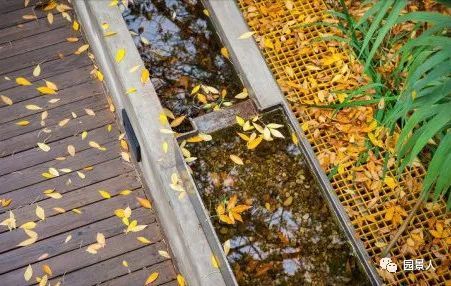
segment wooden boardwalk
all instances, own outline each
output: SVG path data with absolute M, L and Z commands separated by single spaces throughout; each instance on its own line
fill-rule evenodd
M 50 25 L 48 13 L 34 7 L 34 0 L 25 8 L 23 0 L 0 0 L 0 111 L 0 242 L 0 285 L 31 285 L 40 284 L 63 285 L 143 285 L 150 274 L 155 272 L 159 275 L 151 285 L 178 285 L 176 278 L 177 274 L 155 212 L 136 198 L 146 199 L 146 192 L 133 163 L 126 162 L 120 154 L 125 150 L 119 139 L 121 132 L 101 82 L 91 75 L 94 65 L 88 56 L 88 50 L 78 55 L 73 53 L 85 43 L 80 31 L 73 30 L 73 24 L 62 17 L 61 11 L 52 8 L 53 21 Z M 129 207 L 131 211 L 129 226 L 135 219 L 138 225 L 147 225 L 143 230 L 128 226 L 117 214 Z M 46 85 L 45 80 L 58 86 L 55 94 L 44 94 L 36 89 Z M 32 276 L 27 283 L 24 276 L 29 264 L 32 270 Z M 29 81 L 31 85 L 20 85 L 15 80 L 22 77 Z M 78 42 L 68 42 L 66 38 L 79 38 Z M 97 248 L 97 253 L 93 254 L 86 250 Z M 67 11 L 74 20 L 73 10 Z M 26 15 L 36 15 L 35 20 Z M 40 73 L 35 69 L 39 63 Z M 125 233 L 126 228 L 133 231 Z

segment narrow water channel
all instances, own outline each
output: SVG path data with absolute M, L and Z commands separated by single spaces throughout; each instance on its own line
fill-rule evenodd
M 274 111 L 258 118 L 253 122 L 263 126 L 272 123 L 284 138 L 273 137 L 272 141 L 262 140 L 258 146 L 250 150 L 247 143 L 236 132 L 246 133 L 240 125 L 234 125 L 211 134 L 213 139 L 207 142 L 188 143 L 184 145 L 197 160 L 190 163 L 195 181 L 221 243 L 226 243 L 227 257 L 240 286 L 269 285 L 365 285 L 369 284 L 329 208 L 300 151 L 291 138 L 291 133 L 281 111 Z M 197 117 L 218 108 L 224 108 L 237 102 L 234 96 L 243 90 L 242 84 L 227 56 L 200 1 L 194 0 L 134 0 L 134 4 L 123 12 L 124 17 L 138 49 L 151 75 L 152 81 L 163 106 L 178 116 Z M 203 92 L 205 97 L 193 96 L 192 89 L 200 85 L 211 87 L 219 92 Z M 174 129 L 178 132 L 185 132 L 191 128 L 186 121 Z M 231 208 L 237 212 L 230 214 Z

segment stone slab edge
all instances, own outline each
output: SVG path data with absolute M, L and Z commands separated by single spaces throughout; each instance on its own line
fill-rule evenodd
M 96 62 L 100 67 L 105 79 L 105 84 L 116 106 L 117 116 L 121 117 L 120 110 L 124 108 L 127 112 L 141 147 L 142 161 L 139 165 L 154 201 L 153 203 L 180 271 L 190 285 L 212 286 L 237 285 L 235 280 L 228 264 L 224 262 L 225 258 L 218 240 L 214 232 L 210 221 L 201 201 L 173 134 L 162 133 L 160 129 L 170 127 L 161 125 L 159 117 L 163 110 L 157 95 L 151 83 L 142 84 L 140 80 L 141 69 L 144 65 L 118 8 L 109 6 L 110 1 L 86 0 L 74 0 L 73 4 L 84 33 L 96 58 Z M 172 173 L 177 173 L 183 179 L 183 183 L 188 195 L 180 199 L 178 193 L 170 188 Z M 109 24 L 109 31 L 117 32 L 115 36 L 104 37 L 101 25 L 104 21 Z M 122 48 L 126 50 L 125 58 L 119 63 L 114 62 L 117 50 Z M 213 253 L 219 262 L 220 270 L 212 266 L 211 258 Z M 162 146 L 163 142 L 167 142 L 170 150 L 164 154 Z M 126 96 L 126 90 L 133 87 L 137 89 L 135 93 Z M 129 69 L 140 64 L 140 69 L 134 73 L 130 73 Z
M 245 84 L 257 105 L 260 109 L 267 110 L 281 106 L 293 128 L 298 135 L 302 150 L 310 167 L 311 167 L 331 208 L 335 214 L 346 235 L 350 241 L 370 280 L 373 285 L 381 285 L 383 284 L 362 242 L 357 236 L 353 226 L 344 208 L 336 195 L 330 182 L 327 176 L 320 166 L 312 147 L 308 141 L 289 105 L 267 65 L 259 48 L 253 37 L 245 39 L 238 39 L 242 34 L 250 31 L 248 26 L 243 17 L 235 0 L 202 0 L 205 6 L 208 10 L 213 23 L 223 43 L 229 51 L 233 64 L 240 71 L 240 76 Z

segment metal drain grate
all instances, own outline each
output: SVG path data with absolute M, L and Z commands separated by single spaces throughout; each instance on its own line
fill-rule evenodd
M 275 0 L 239 0 L 238 4 L 251 30 L 256 32 L 255 36 L 259 39 L 262 53 L 292 108 L 317 156 L 342 155 L 344 141 L 350 141 L 339 131 L 322 127 L 332 123 L 332 110 L 329 117 L 321 118 L 316 108 L 299 107 L 299 103 L 317 103 L 319 92 L 340 88 L 339 81 L 332 82 L 331 78 L 340 73 L 342 66 L 333 64 L 319 70 L 309 68 L 312 64 L 320 62 L 332 54 L 339 54 L 344 64 L 353 64 L 349 54 L 343 47 L 334 47 L 321 42 L 312 46 L 310 41 L 331 32 L 320 26 L 308 26 L 290 33 L 287 29 L 294 23 L 314 22 L 323 19 L 328 8 L 323 0 L 293 0 L 289 1 Z M 358 182 L 355 178 L 356 172 L 368 172 L 365 165 L 356 168 L 357 155 L 341 158 L 342 169 L 331 178 L 331 183 L 341 202 L 347 211 L 359 237 L 363 242 L 374 263 L 377 265 L 385 244 L 388 244 L 396 228 L 385 218 L 388 206 L 392 203 L 402 201 L 404 209 L 408 214 L 415 204 L 425 170 L 422 166 L 417 166 L 396 177 L 398 187 L 392 189 L 383 183 L 379 192 L 374 192 L 370 182 Z M 451 217 L 446 214 L 445 203 L 442 201 L 436 204 L 426 204 L 419 210 L 391 253 L 392 260 L 398 265 L 398 271 L 394 275 L 380 271 L 382 278 L 392 285 L 410 284 L 427 285 L 451 285 L 451 274 L 449 270 L 450 254 L 446 239 L 434 240 L 429 231 L 437 221 L 444 221 L 445 226 L 449 227 Z M 435 271 L 402 271 L 403 260 L 422 259 L 427 264 L 431 261 Z M 406 252 L 406 244 L 415 229 L 423 231 L 425 244 L 411 254 Z M 359 108 L 359 112 L 371 114 L 375 111 L 373 107 Z M 334 166 L 326 166 L 325 169 L 328 174 Z M 395 178 L 395 172 L 388 170 L 388 175 Z M 355 86 L 359 85 L 358 80 L 353 79 Z M 265 47 L 265 38 L 270 43 Z M 320 124 L 309 124 L 312 122 L 320 122 Z M 357 148 L 354 153 L 360 153 Z

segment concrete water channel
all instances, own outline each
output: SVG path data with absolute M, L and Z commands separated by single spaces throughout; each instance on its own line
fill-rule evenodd
M 204 2 L 158 1 L 135 1 L 139 7 L 132 10 L 108 6 L 102 1 L 75 1 L 74 5 L 97 61 L 105 75 L 105 81 L 126 126 L 127 134 L 150 190 L 163 227 L 179 268 L 190 285 L 346 285 L 382 284 L 369 258 L 319 164 L 252 38 L 238 39 L 248 29 L 234 1 L 213 0 Z M 228 93 L 208 99 L 208 103 L 192 99 L 191 89 L 202 84 Z M 271 129 L 271 140 L 264 140 L 253 150 L 236 132 L 258 137 L 260 126 Z M 175 116 L 188 116 L 187 123 L 173 129 L 179 133 L 166 132 L 172 127 L 160 120 L 163 114 L 167 114 L 163 107 L 171 110 Z M 230 204 L 247 206 L 240 216 L 226 215 L 235 218 L 233 222 L 221 219 L 222 209 L 230 210 Z M 130 73 L 130 69 L 138 65 L 151 70 L 152 84 L 142 84 L 138 74 Z M 127 54 L 120 64 L 114 62 L 117 49 L 125 49 Z M 243 85 L 251 97 L 245 100 L 237 100 L 233 97 L 242 90 Z M 118 33 L 113 37 L 103 37 L 103 23 L 108 23 L 110 30 Z M 238 124 L 237 116 L 253 127 L 247 130 Z M 230 61 L 219 53 L 223 45 L 227 48 Z M 230 155 L 237 155 L 243 163 L 232 162 Z M 132 95 L 126 93 L 131 87 L 137 90 Z M 223 243 L 230 244 L 225 255 Z M 186 157 L 198 159 L 186 162 Z M 222 108 L 214 111 L 215 104 Z

